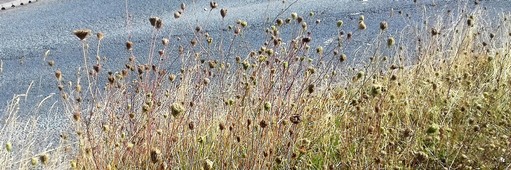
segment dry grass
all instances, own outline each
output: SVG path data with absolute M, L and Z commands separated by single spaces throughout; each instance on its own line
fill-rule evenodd
M 435 25 L 412 24 L 404 29 L 399 37 L 393 37 L 386 31 L 390 27 L 386 21 L 379 25 L 380 33 L 374 37 L 373 45 L 356 55 L 364 58 L 362 63 L 353 68 L 347 63 L 346 49 L 354 48 L 352 33 L 342 35 L 347 23 L 337 22 L 339 37 L 329 45 L 314 47 L 314 32 L 308 33 L 313 17 L 303 17 L 293 12 L 288 18 L 277 19 L 275 26 L 268 27 L 266 43 L 249 53 L 243 53 L 230 47 L 234 43 L 239 43 L 249 23 L 239 20 L 226 35 L 234 37 L 228 43 L 211 36 L 199 27 L 193 29 L 194 36 L 190 43 L 177 44 L 171 38 L 170 43 L 157 33 L 166 27 L 157 26 L 156 21 L 164 22 L 156 17 L 150 20 L 153 28 L 149 57 L 135 56 L 132 42 L 127 43 L 128 56 L 125 69 L 104 73 L 102 59 L 90 61 L 87 42 L 95 40 L 80 33 L 79 38 L 83 44 L 84 70 L 78 70 L 77 81 L 65 82 L 60 72 L 54 67 L 65 112 L 73 122 L 70 143 L 76 142 L 76 150 L 68 152 L 74 156 L 69 165 L 74 169 L 167 169 L 171 168 L 194 169 L 362 169 L 391 168 L 402 169 L 478 168 L 503 169 L 510 167 L 511 128 L 509 87 L 511 70 L 509 20 L 485 15 L 476 10 L 472 13 L 446 14 L 451 20 L 434 18 Z M 359 35 L 369 29 L 362 16 L 353 33 Z M 280 34 L 281 29 L 291 30 L 291 39 L 285 41 Z M 79 81 L 86 76 L 86 83 Z M 178 18 L 187 15 L 181 12 Z

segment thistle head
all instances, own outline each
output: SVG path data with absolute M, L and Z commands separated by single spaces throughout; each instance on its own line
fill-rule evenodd
M 76 30 L 73 32 L 75 36 L 76 36 L 81 40 L 87 39 L 86 38 L 91 32 L 91 30 L 89 29 L 79 29 L 81 30 Z

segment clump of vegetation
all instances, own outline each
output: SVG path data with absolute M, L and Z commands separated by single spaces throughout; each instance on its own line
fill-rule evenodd
M 364 16 L 360 16 L 358 21 L 350 23 L 339 20 L 330 25 L 340 32 L 334 42 L 319 46 L 314 41 L 314 29 L 305 22 L 312 21 L 322 25 L 312 12 L 307 17 L 293 12 L 286 18 L 275 18 L 275 25 L 269 25 L 263 37 L 267 37 L 260 47 L 247 52 L 228 46 L 245 40 L 244 30 L 251 26 L 246 21 L 238 20 L 224 33 L 233 37 L 230 43 L 219 41 L 198 26 L 190 31 L 195 35 L 186 43 L 173 43 L 172 38 L 152 34 L 149 57 L 135 56 L 136 44 L 130 41 L 126 42 L 127 52 L 125 68 L 103 73 L 98 44 L 96 61 L 90 61 L 86 36 L 92 33 L 88 30 L 74 31 L 83 46 L 84 70 L 78 70 L 77 80 L 67 80 L 58 68 L 53 68 L 65 111 L 72 121 L 72 140 L 76 141 L 76 151 L 71 154 L 70 167 L 74 169 L 168 169 L 172 168 L 193 169 L 373 169 L 390 169 L 491 168 L 500 169 L 509 168 L 511 139 L 509 135 L 511 123 L 508 89 L 511 84 L 510 38 L 507 34 L 511 26 L 507 18 L 495 19 L 499 26 L 494 28 L 478 22 L 484 15 L 451 14 L 454 17 L 468 22 L 440 22 L 448 25 L 419 24 L 415 27 L 403 28 L 401 36 L 392 35 L 389 31 L 392 27 L 391 20 L 383 21 L 378 25 L 366 25 Z M 379 31 L 363 54 L 350 54 L 349 48 L 353 48 L 353 34 L 359 35 L 371 29 Z M 151 17 L 148 24 L 156 33 L 165 28 L 163 19 Z M 217 9 L 218 3 L 210 2 L 211 10 L 219 10 L 218 17 L 223 19 L 227 14 L 227 8 Z M 54 156 L 43 154 L 31 162 L 47 164 Z M 175 19 L 186 17 L 184 3 L 174 15 Z M 362 64 L 349 63 L 355 56 L 364 58 Z M 291 39 L 285 39 L 281 31 L 291 32 Z M 353 23 L 353 33 L 345 27 Z M 80 82 L 84 73 L 88 80 L 84 83 Z

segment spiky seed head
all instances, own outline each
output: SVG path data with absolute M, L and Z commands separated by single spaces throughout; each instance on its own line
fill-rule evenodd
M 104 34 L 102 32 L 98 32 L 96 35 L 99 41 L 100 39 L 100 41 L 104 38 Z
M 343 62 L 347 60 L 347 58 L 346 53 L 345 55 L 344 53 L 340 55 L 340 61 Z
M 264 105 L 264 109 L 265 111 L 269 111 L 271 109 L 272 105 L 270 102 L 265 102 Z
M 426 133 L 432 135 L 430 134 L 434 134 L 438 132 L 440 128 L 440 126 L 438 124 L 434 123 L 430 125 L 427 130 Z
M 300 16 L 298 16 L 297 20 L 296 18 L 297 23 L 301 23 L 303 20 L 304 19 Z
M 71 160 L 70 163 L 71 168 L 74 168 L 72 169 L 77 168 L 77 162 L 75 160 Z
M 279 18 L 279 19 L 276 20 L 276 22 L 277 26 L 281 26 L 285 23 L 284 22 L 283 20 Z
M 364 21 L 363 20 L 359 22 L 359 24 L 358 28 L 361 30 L 365 30 L 367 26 L 366 25 Z
M 31 160 L 31 165 L 33 166 L 37 165 L 38 161 L 39 160 L 35 157 L 32 157 Z
M 162 39 L 162 43 L 165 47 L 166 46 L 169 44 L 169 39 L 165 38 Z
M 84 40 L 91 32 L 91 30 L 89 29 L 79 29 L 81 30 L 76 30 L 74 31 L 74 35 L 77 36 L 80 40 Z
M 389 24 L 385 21 L 382 21 L 380 24 L 380 30 L 382 30 L 382 31 L 387 29 L 388 25 Z
M 159 20 L 159 18 L 157 17 L 150 17 L 149 19 L 151 26 L 155 27 L 156 25 L 157 20 Z
M 133 46 L 133 42 L 129 41 L 127 41 L 126 44 L 126 49 L 129 51 L 131 51 Z
M 161 29 L 163 26 L 163 21 L 162 20 L 158 18 L 158 20 L 156 20 L 156 23 L 155 28 L 157 29 Z
M 247 61 L 243 61 L 242 64 L 244 70 L 246 70 L 251 66 L 249 62 Z
M 301 116 L 297 114 L 294 114 L 296 115 L 292 115 L 290 118 L 290 120 L 293 124 L 297 124 L 301 122 Z
M 186 7 L 186 4 L 185 3 L 181 3 L 180 7 L 182 11 L 183 10 L 184 11 Z
M 194 130 L 194 123 L 193 122 L 189 122 L 188 127 L 190 130 Z
M 244 21 L 244 20 L 240 22 L 240 25 L 243 27 L 249 26 L 248 25 L 247 21 Z
M 182 13 L 180 11 L 176 11 L 174 14 L 174 18 L 177 19 L 181 17 Z
M 224 17 L 225 19 L 225 17 L 227 14 L 227 9 L 223 8 L 220 10 L 220 13 L 223 19 Z
M 213 168 L 213 166 L 214 162 L 208 159 L 207 158 L 203 164 L 203 169 L 206 170 L 212 170 Z
M 387 41 L 387 46 L 390 47 L 394 45 L 395 43 L 395 39 L 393 37 L 389 37 Z
M 54 60 L 50 60 L 49 62 L 48 60 L 48 65 L 51 67 L 53 67 L 55 63 Z
M 315 85 L 313 84 L 309 84 L 307 88 L 307 90 L 309 94 L 313 93 L 315 89 Z
M 214 1 L 211 1 L 210 4 L 211 9 L 214 9 L 218 7 L 218 3 Z
M 172 82 L 176 79 L 176 75 L 174 74 L 170 74 L 169 76 L 169 80 Z
M 343 21 L 342 20 L 338 20 L 336 24 L 338 28 L 342 27 L 343 23 Z
M 365 74 L 363 71 L 359 71 L 357 74 L 357 79 L 363 78 Z
M 316 49 L 316 53 L 321 54 L 323 53 L 323 47 L 322 46 L 318 46 Z
M 292 19 L 296 19 L 295 20 L 298 18 L 298 14 L 295 12 L 291 13 L 291 15 Z
M 301 25 L 302 29 L 307 30 L 308 26 L 306 22 L 302 22 Z
M 50 159 L 49 154 L 42 154 L 44 155 L 40 155 L 39 158 L 40 162 L 46 165 L 49 163 Z
M 473 19 L 469 18 L 467 21 L 467 25 L 471 27 L 473 27 L 474 23 Z
M 99 64 L 97 64 L 93 66 L 93 70 L 97 73 L 99 73 L 101 69 L 101 65 Z
M 435 36 L 440 34 L 441 33 L 437 30 L 439 29 L 433 28 L 432 27 L 431 32 L 432 36 Z
M 175 117 L 179 116 L 180 114 L 184 113 L 185 109 L 183 105 L 181 103 L 175 102 L 177 103 L 173 103 L 171 106 L 171 114 Z
M 203 81 L 204 85 L 208 85 L 210 83 L 210 79 L 208 78 L 204 78 Z
M 60 81 L 62 80 L 62 73 L 59 68 L 56 72 L 55 70 L 55 76 L 59 82 Z
M 304 37 L 303 39 L 302 37 L 302 42 L 307 43 L 311 42 L 312 40 L 312 38 L 310 37 Z
M 106 125 L 103 125 L 102 128 L 103 132 L 108 132 L 110 130 L 110 126 Z
M 8 142 L 5 144 L 5 147 L 7 151 L 8 152 L 12 152 L 12 143 Z
M 156 148 L 152 148 L 150 152 L 151 160 L 152 163 L 156 163 L 161 161 L 162 155 L 160 150 Z
M 264 129 L 265 128 L 266 128 L 268 124 L 265 120 L 261 120 L 259 123 L 259 126 Z

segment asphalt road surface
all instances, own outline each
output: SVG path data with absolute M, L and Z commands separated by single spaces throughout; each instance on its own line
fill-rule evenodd
M 313 10 L 317 19 L 321 19 L 321 24 L 314 26 L 314 43 L 322 44 L 337 35 L 335 24 L 338 19 L 345 20 L 346 30 L 356 30 L 358 15 L 365 15 L 368 29 L 366 34 L 361 34 L 361 38 L 356 40 L 361 44 L 368 43 L 372 33 L 376 33 L 380 21 L 386 20 L 390 26 L 390 32 L 397 35 L 412 20 L 418 20 L 424 18 L 435 20 L 441 11 L 462 9 L 464 5 L 468 4 L 467 8 L 473 8 L 473 0 L 466 3 L 459 1 L 419 0 L 415 3 L 411 0 L 299 0 L 294 4 L 295 0 L 246 0 L 242 1 L 218 0 L 219 8 L 228 8 L 228 15 L 224 20 L 220 17 L 219 9 L 209 10 L 209 1 L 199 0 L 145 0 L 141 1 L 129 0 L 127 8 L 131 19 L 129 30 L 126 26 L 126 1 L 98 0 L 40 0 L 35 3 L 0 11 L 0 62 L 1 66 L 0 79 L 0 111 L 4 109 L 7 102 L 16 94 L 25 93 L 32 82 L 32 85 L 26 103 L 21 109 L 33 107 L 40 100 L 53 93 L 57 93 L 56 82 L 53 74 L 56 67 L 62 69 L 65 80 L 73 80 L 76 70 L 83 64 L 80 41 L 72 34 L 73 30 L 84 28 L 90 29 L 94 32 L 103 32 L 105 36 L 100 54 L 108 59 L 106 69 L 122 68 L 127 58 L 124 42 L 128 39 L 128 31 L 132 34 L 131 41 L 135 42 L 135 54 L 142 56 L 147 55 L 151 28 L 147 19 L 152 16 L 157 16 L 163 19 L 164 23 L 163 35 L 171 35 L 171 43 L 180 36 L 184 40 L 191 35 L 194 28 L 199 25 L 215 38 L 225 34 L 224 29 L 239 19 L 245 20 L 250 24 L 244 34 L 256 50 L 263 42 L 264 29 L 271 25 L 273 19 L 278 16 L 286 19 L 292 11 L 304 16 Z M 57 106 L 51 111 L 47 111 L 57 99 L 57 94 L 46 101 L 39 110 L 25 109 L 20 115 L 37 115 L 53 126 L 59 126 L 54 122 L 61 118 Z M 511 9 L 511 2 L 495 0 L 481 2 L 491 13 L 498 13 Z M 182 17 L 177 20 L 172 17 L 183 1 L 187 6 Z M 49 50 L 48 60 L 55 60 L 55 68 L 48 68 L 43 55 Z M 95 38 L 90 38 L 90 47 L 95 47 Z M 402 13 L 401 17 L 396 17 L 398 11 Z M 406 13 L 410 18 L 403 17 Z M 308 21 L 310 26 L 314 21 Z

